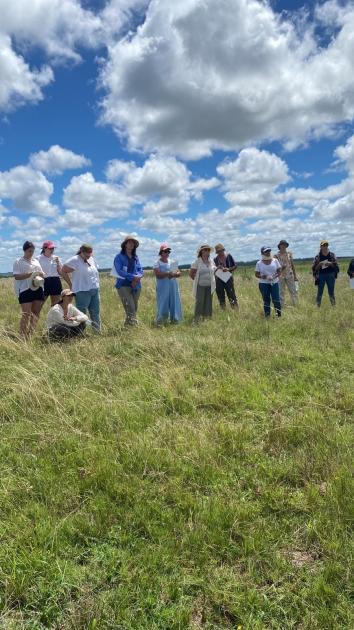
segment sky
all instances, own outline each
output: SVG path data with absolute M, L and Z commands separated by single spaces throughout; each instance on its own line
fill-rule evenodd
M 178 262 L 192 262 L 199 244 L 222 242 L 238 261 L 256 260 L 263 244 L 276 248 L 279 239 L 286 238 L 295 257 L 311 257 L 317 253 L 320 239 L 327 238 L 338 257 L 354 255 L 354 1 L 166 0 L 15 0 L 0 0 L 0 272 L 10 271 L 27 238 L 36 244 L 38 254 L 43 240 L 52 238 L 63 261 L 75 253 L 82 242 L 92 243 L 96 260 L 101 267 L 110 267 L 124 235 L 133 234 L 140 239 L 139 257 L 145 266 L 156 260 L 160 242 L 168 241 Z

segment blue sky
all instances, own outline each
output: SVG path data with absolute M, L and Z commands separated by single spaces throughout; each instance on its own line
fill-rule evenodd
M 25 239 L 32 239 L 38 247 L 45 238 L 53 238 L 60 256 L 65 259 L 84 241 L 92 242 L 100 266 L 109 266 L 126 232 L 139 236 L 142 263 L 152 264 L 161 241 L 169 241 L 179 262 L 191 262 L 199 242 L 223 242 L 239 261 L 256 258 L 263 243 L 275 246 L 280 238 L 288 238 L 295 256 L 311 256 L 317 251 L 320 238 L 327 237 L 337 255 L 353 255 L 354 201 L 354 2 L 330 0 L 325 2 L 234 0 L 115 0 L 39 0 L 0 1 L 1 21 L 0 33 L 0 271 L 9 271 Z

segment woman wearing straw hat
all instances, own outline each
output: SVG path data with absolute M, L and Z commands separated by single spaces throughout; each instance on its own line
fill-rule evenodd
M 62 268 L 62 273 L 67 274 L 72 274 L 72 289 L 76 296 L 76 307 L 84 313 L 89 312 L 93 328 L 98 333 L 101 329 L 100 310 L 99 275 L 98 268 L 92 255 L 94 250 L 90 244 L 82 244 L 76 255 L 66 261 Z
M 51 307 L 48 313 L 46 323 L 48 334 L 50 340 L 67 340 L 83 334 L 88 320 L 88 316 L 75 307 L 72 302 L 75 295 L 70 289 L 64 289 L 61 293 L 59 302 Z
M 271 253 L 271 248 L 267 246 L 263 246 L 261 249 L 261 259 L 256 263 L 255 274 L 259 281 L 259 289 L 263 299 L 264 313 L 266 318 L 270 317 L 271 312 L 270 303 L 272 299 L 277 317 L 281 317 L 281 306 L 279 288 L 279 279 L 281 272 L 281 266 L 279 262 Z
M 170 318 L 171 323 L 176 323 L 182 319 L 182 310 L 180 298 L 179 288 L 177 280 L 181 275 L 179 270 L 177 261 L 170 260 L 171 249 L 167 243 L 160 244 L 159 257 L 154 266 L 154 272 L 156 279 L 157 314 L 156 321 L 158 326 L 165 322 Z
M 225 252 L 225 248 L 220 242 L 215 247 L 216 258 L 215 256 L 214 261 L 217 268 L 217 273 L 215 279 L 216 281 L 216 292 L 219 302 L 221 308 L 224 309 L 226 305 L 225 294 L 227 295 L 231 308 L 238 308 L 238 304 L 234 286 L 234 281 L 232 273 L 236 270 L 237 266 L 231 254 Z M 228 278 L 224 280 L 221 274 L 225 274 Z M 218 273 L 221 272 L 219 278 Z
M 20 333 L 23 337 L 27 337 L 33 333 L 38 321 L 43 304 L 44 298 L 43 283 L 44 285 L 44 273 L 38 261 L 33 257 L 35 248 L 34 244 L 30 241 L 26 241 L 23 245 L 23 256 L 15 261 L 13 267 L 13 274 L 15 281 L 15 289 L 21 309 L 22 313 L 20 324 Z
M 335 306 L 335 298 L 334 291 L 336 278 L 339 272 L 339 268 L 335 254 L 329 250 L 329 244 L 327 240 L 322 240 L 320 243 L 320 250 L 314 260 L 312 267 L 312 271 L 315 278 L 315 283 L 318 288 L 316 300 L 317 307 L 321 306 L 322 297 L 325 285 L 327 285 L 329 298 L 332 306 Z
M 291 252 L 287 250 L 289 243 L 285 240 L 281 240 L 278 244 L 278 251 L 275 256 L 281 264 L 281 274 L 279 282 L 281 304 L 283 309 L 285 302 L 285 288 L 287 285 L 291 298 L 292 304 L 295 306 L 298 302 L 298 297 L 296 287 L 297 277 Z
M 197 251 L 197 259 L 192 263 L 189 274 L 193 282 L 193 294 L 195 298 L 195 321 L 199 321 L 202 317 L 212 317 L 212 300 L 216 285 L 215 276 L 216 267 L 214 263 L 210 258 L 210 255 L 214 248 L 207 244 L 202 244 Z
M 138 305 L 141 289 L 141 279 L 144 273 L 138 257 L 136 251 L 139 246 L 139 241 L 133 236 L 127 235 L 121 244 L 121 251 L 115 257 L 113 265 L 117 281 L 115 286 L 124 308 L 126 316 L 125 321 L 125 326 L 133 326 L 138 324 L 137 315 Z

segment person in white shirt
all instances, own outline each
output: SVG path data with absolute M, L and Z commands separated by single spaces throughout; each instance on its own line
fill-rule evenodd
M 84 333 L 88 317 L 72 304 L 73 298 L 76 295 L 69 289 L 64 289 L 61 293 L 60 298 L 60 302 L 52 306 L 48 313 L 46 323 L 49 339 L 56 340 L 70 339 Z
M 23 256 L 15 261 L 13 265 L 13 274 L 15 281 L 15 289 L 21 309 L 22 313 L 20 324 L 20 335 L 26 338 L 30 336 L 35 330 L 44 301 L 44 292 L 42 287 L 44 275 L 43 271 L 38 261 L 33 257 L 35 249 L 34 244 L 30 241 L 26 241 L 23 245 Z
M 61 261 L 58 256 L 54 255 L 55 243 L 49 239 L 43 242 L 41 253 L 37 258 L 45 275 L 44 284 L 44 302 L 50 295 L 51 304 L 52 306 L 60 301 L 60 297 L 62 289 L 61 277 L 64 277 L 70 286 L 70 279 L 67 274 L 63 274 Z
M 78 309 L 84 313 L 89 312 L 93 328 L 99 332 L 101 328 L 100 313 L 99 276 L 98 268 L 92 256 L 93 250 L 92 246 L 84 243 L 79 249 L 76 255 L 66 261 L 62 268 L 62 273 L 72 274 L 72 282 L 71 287 L 76 296 L 76 305 Z
M 212 300 L 216 285 L 215 276 L 216 267 L 212 259 L 210 259 L 210 255 L 213 248 L 206 244 L 204 244 L 199 247 L 197 254 L 197 258 L 192 264 L 189 273 L 190 276 L 193 281 L 193 294 L 195 298 L 195 321 L 197 322 L 204 317 L 208 318 L 212 316 Z
M 272 256 L 270 247 L 264 246 L 261 249 L 261 259 L 256 263 L 255 274 L 259 281 L 259 289 L 263 299 L 264 313 L 266 318 L 270 317 L 271 312 L 270 303 L 272 299 L 277 317 L 281 317 L 281 307 L 279 287 L 279 278 L 281 274 L 281 265 L 277 259 Z

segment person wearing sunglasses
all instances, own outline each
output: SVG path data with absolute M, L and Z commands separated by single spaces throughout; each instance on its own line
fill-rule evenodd
M 170 319 L 170 323 L 178 323 L 182 318 L 182 310 L 179 290 L 179 286 L 177 280 L 181 274 L 179 270 L 177 261 L 170 259 L 171 249 L 166 242 L 160 245 L 159 257 L 153 267 L 156 280 L 156 289 L 157 311 L 156 322 L 158 326 L 166 322 Z
M 58 256 L 54 255 L 55 246 L 54 242 L 50 240 L 43 241 L 41 253 L 37 259 L 45 275 L 44 282 L 44 302 L 50 295 L 51 306 L 57 304 L 61 298 L 62 287 L 61 278 L 63 274 L 67 282 L 70 283 L 70 280 L 67 275 L 62 273 L 62 263 Z
M 72 274 L 72 281 L 69 286 L 75 294 L 76 298 L 76 306 L 78 310 L 86 314 L 88 310 L 92 323 L 92 327 L 96 332 L 100 332 L 101 328 L 100 309 L 100 294 L 99 289 L 100 285 L 98 268 L 93 256 L 93 249 L 91 245 L 83 243 L 80 247 L 76 255 L 66 261 L 62 268 L 62 274 Z
M 320 307 L 322 299 L 324 288 L 326 284 L 331 305 L 335 307 L 335 296 L 334 292 L 336 279 L 339 272 L 339 268 L 335 254 L 329 250 L 329 244 L 327 240 L 322 240 L 320 243 L 320 250 L 313 261 L 312 270 L 315 280 L 315 284 L 317 287 L 317 292 L 316 301 L 317 307 Z

